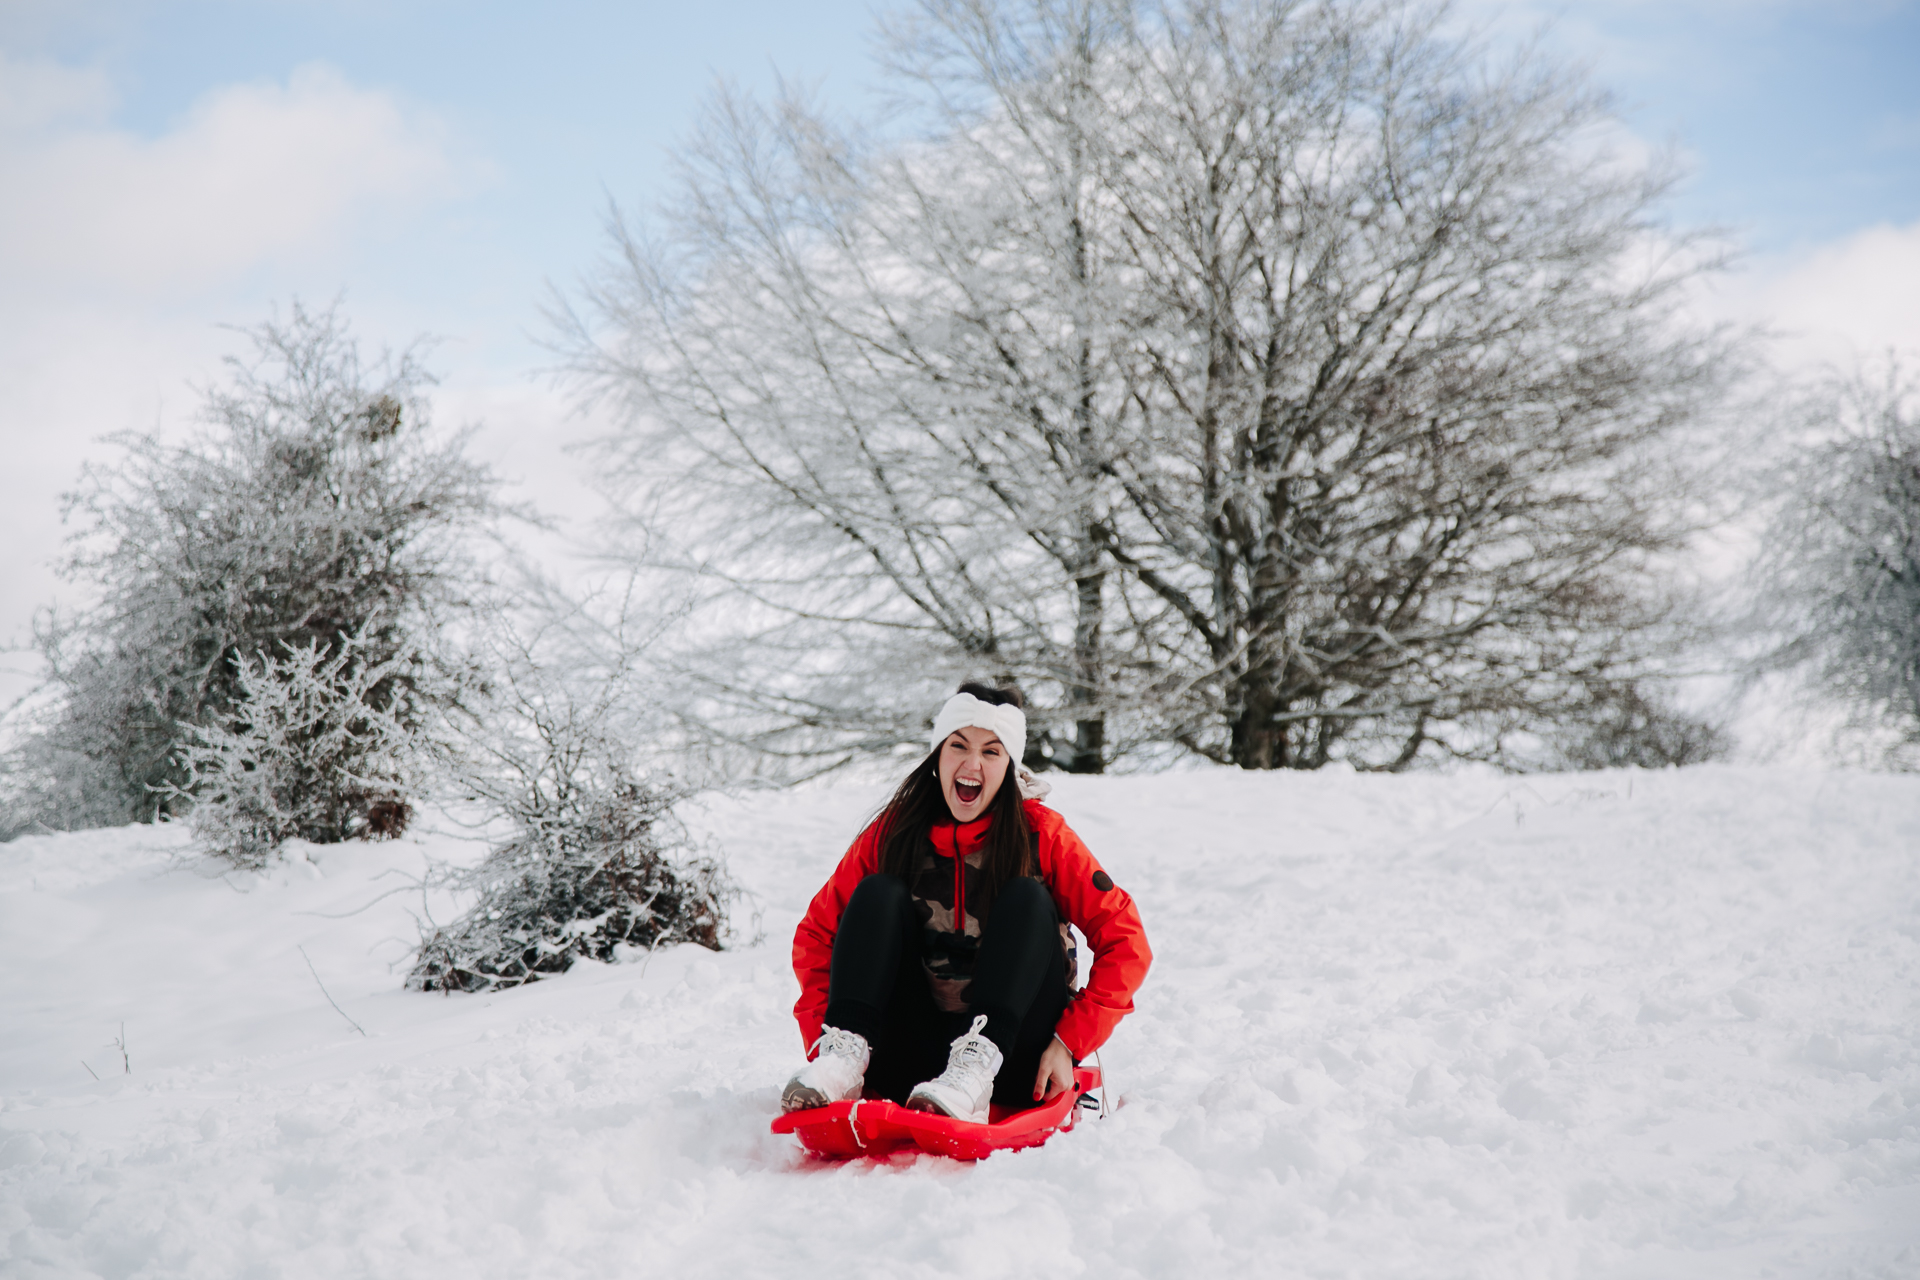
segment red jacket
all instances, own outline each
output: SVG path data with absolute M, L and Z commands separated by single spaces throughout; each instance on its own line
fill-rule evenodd
M 1036 838 L 1038 871 L 1063 919 L 1077 927 L 1086 938 L 1093 957 L 1087 981 L 1060 1018 L 1055 1032 L 1078 1061 L 1104 1043 L 1122 1017 L 1133 1010 L 1132 997 L 1149 969 L 1151 955 L 1137 909 L 1128 893 L 1115 886 L 1085 845 L 1058 814 L 1034 799 L 1022 801 L 1026 819 Z M 880 841 L 876 822 L 860 834 L 821 890 L 814 896 L 794 938 L 793 965 L 802 990 L 794 1012 L 808 1050 L 820 1036 L 827 999 L 833 939 L 850 895 L 864 878 L 879 871 Z M 938 825 L 963 846 L 977 846 L 991 821 L 990 816 L 957 828 L 950 823 Z

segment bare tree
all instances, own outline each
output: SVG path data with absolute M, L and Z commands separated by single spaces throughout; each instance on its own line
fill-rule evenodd
M 1680 271 L 1634 269 L 1650 235 L 1656 176 L 1617 169 L 1590 145 L 1603 104 L 1552 69 L 1484 73 L 1418 16 L 1390 9 L 1366 26 L 1350 10 L 1195 7 L 1169 20 L 1135 74 L 1159 108 L 1120 145 L 1129 250 L 1148 284 L 1133 387 L 1156 447 L 1128 455 L 1127 509 L 1106 549 L 1154 591 L 1181 625 L 1184 653 L 1168 674 L 1201 672 L 1171 729 L 1198 752 L 1245 766 L 1405 765 L 1428 743 L 1471 755 L 1497 750 L 1500 729 L 1577 712 L 1593 685 L 1633 679 L 1666 619 L 1649 558 L 1677 547 L 1685 531 L 1672 457 L 1656 450 L 1718 387 L 1715 345 L 1675 334 L 1667 311 Z
M 1920 413 L 1915 412 L 1920 387 L 1891 357 L 1882 369 L 1829 379 L 1805 405 L 1803 437 L 1774 474 L 1775 513 L 1756 567 L 1757 621 L 1769 642 L 1756 664 L 1757 671 L 1797 671 L 1846 710 L 1851 728 L 1882 736 L 1881 763 L 1912 767 L 1920 741 Z
M 1105 565 L 1092 531 L 1102 492 L 1103 405 L 1116 383 L 1094 367 L 1105 360 L 1092 282 L 1080 277 L 1066 291 L 1032 288 L 1030 273 L 1076 216 L 1074 184 L 1058 173 L 1021 174 L 1025 200 L 1007 205 L 1004 168 L 1031 163 L 983 140 L 963 157 L 863 151 L 789 99 L 770 112 L 726 96 L 687 161 L 688 193 L 668 243 L 649 243 L 616 224 L 621 265 L 589 293 L 606 345 L 578 317 L 567 317 L 580 370 L 635 411 L 634 430 L 614 451 L 631 502 L 645 513 L 648 557 L 695 569 L 723 586 L 751 644 L 701 642 L 702 653 L 726 655 L 689 672 L 712 694 L 802 732 L 759 736 L 759 745 L 810 753 L 826 742 L 884 746 L 922 731 L 899 713 L 970 671 L 1054 688 L 1072 712 L 1062 764 L 1091 770 L 1103 764 Z M 1079 315 L 1079 338 L 1062 351 L 1057 335 Z
M 1434 13 L 1392 4 L 928 0 L 890 41 L 907 127 L 878 137 L 837 129 L 790 95 L 770 110 L 724 95 L 684 159 L 682 197 L 648 238 L 616 224 L 617 260 L 588 288 L 586 314 L 565 316 L 576 370 L 629 408 L 632 428 L 609 449 L 652 562 L 696 571 L 732 609 L 686 666 L 690 683 L 764 728 L 757 741 L 805 753 L 913 738 L 912 708 L 961 670 L 1027 685 L 1053 763 L 1088 770 L 1152 742 L 1250 767 L 1403 766 L 1427 749 L 1492 756 L 1506 731 L 1575 712 L 1597 688 L 1638 678 L 1672 628 L 1654 564 L 1684 538 L 1674 460 L 1660 449 L 1718 390 L 1722 353 L 1711 339 L 1679 333 L 1669 312 L 1685 255 L 1650 262 L 1659 179 L 1601 148 L 1604 102 L 1529 54 L 1504 71 L 1438 32 Z

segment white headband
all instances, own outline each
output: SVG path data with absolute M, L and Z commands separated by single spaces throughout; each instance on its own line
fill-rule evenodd
M 1009 704 L 999 705 L 988 703 L 970 694 L 957 693 L 944 704 L 935 720 L 930 747 L 937 750 L 952 733 L 963 727 L 983 728 L 996 734 L 1006 749 L 1013 764 L 1018 765 L 1023 758 L 1026 735 L 1026 717 L 1020 708 Z
M 1037 777 L 1022 764 L 1026 735 L 1026 718 L 1021 708 L 1008 704 L 990 704 L 970 694 L 958 693 L 946 702 L 936 718 L 931 739 L 931 748 L 937 751 L 955 730 L 965 727 L 988 729 L 998 737 L 1009 753 L 1012 774 L 1019 795 L 1026 799 L 1041 800 L 1051 792 L 1050 784 Z

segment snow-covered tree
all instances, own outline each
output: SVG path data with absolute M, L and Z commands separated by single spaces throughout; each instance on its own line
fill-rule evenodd
M 1661 177 L 1604 149 L 1605 102 L 1532 54 L 1503 69 L 1438 32 L 1436 14 L 1413 6 L 1220 0 L 927 0 L 891 33 L 897 127 L 873 135 L 840 128 L 791 96 L 768 108 L 724 95 L 684 157 L 682 197 L 645 231 L 617 231 L 618 254 L 567 320 L 578 371 L 631 415 L 608 455 L 648 563 L 684 569 L 722 602 L 681 660 L 694 718 L 718 735 L 807 756 L 916 739 L 924 709 L 960 673 L 1020 682 L 1035 703 L 1035 749 L 1052 763 L 1084 770 L 1157 742 L 1249 767 L 1400 766 L 1429 751 L 1496 755 L 1503 732 L 1555 723 L 1644 674 L 1673 621 L 1653 565 L 1685 535 L 1679 468 L 1661 450 L 1713 398 L 1723 365 L 1715 341 L 1678 330 L 1670 310 L 1687 254 L 1651 255 Z
M 180 445 L 152 433 L 119 436 L 120 460 L 89 469 L 67 505 L 78 529 L 65 574 L 93 597 L 75 612 L 48 621 L 41 637 L 56 697 L 41 729 L 14 757 L 14 772 L 62 775 L 76 760 L 88 763 L 80 823 L 150 820 L 176 809 L 195 777 L 181 748 L 194 741 L 193 731 L 243 722 L 249 663 L 286 661 L 295 651 L 336 658 L 352 635 L 358 669 L 382 674 L 362 698 L 367 707 L 410 728 L 424 715 L 434 680 L 434 637 L 466 603 L 478 580 L 466 540 L 501 513 L 491 476 L 463 454 L 464 437 L 432 430 L 423 393 L 431 381 L 413 350 L 367 361 L 336 310 L 312 311 L 295 304 L 288 319 L 250 329 L 251 357 L 229 360 L 230 381 L 206 392 L 203 430 Z M 42 814 L 47 826 L 71 825 L 72 811 Z M 344 818 L 325 829 L 350 832 L 361 819 Z M 57 786 L 41 786 L 37 794 L 67 794 Z
M 1920 745 L 1920 386 L 1895 360 L 1882 369 L 1828 382 L 1810 405 L 1808 437 L 1776 472 L 1777 514 L 1765 538 L 1757 583 L 1763 626 L 1774 642 L 1758 665 L 1764 670 L 1796 670 L 1847 710 L 1853 727 L 1885 736 L 1883 763 L 1913 765 Z

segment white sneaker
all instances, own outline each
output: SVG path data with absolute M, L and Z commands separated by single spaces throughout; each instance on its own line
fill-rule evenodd
M 917 1085 L 910 1095 L 907 1104 L 910 1109 L 939 1112 L 960 1120 L 985 1124 L 989 1119 L 994 1079 L 1002 1063 L 1001 1051 L 981 1033 L 988 1019 L 983 1015 L 977 1015 L 968 1033 L 952 1041 L 948 1066 L 939 1078 Z
M 869 1044 L 860 1035 L 829 1026 L 822 1028 L 822 1034 L 815 1044 L 815 1056 L 789 1080 L 782 1093 L 782 1110 L 786 1112 L 822 1107 L 836 1101 L 860 1098 L 870 1055 Z

